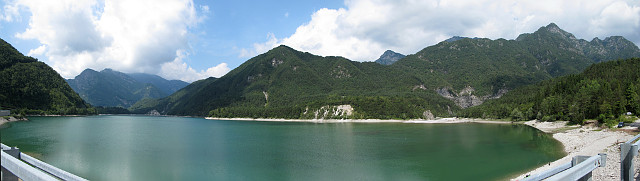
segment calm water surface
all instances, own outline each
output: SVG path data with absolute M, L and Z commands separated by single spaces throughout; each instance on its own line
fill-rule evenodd
M 46 162 L 90 180 L 503 180 L 564 156 L 561 145 L 549 135 L 523 125 L 471 124 L 413 124 L 391 123 L 362 124 L 352 123 L 319 124 L 309 123 L 253 122 L 210 120 L 198 118 L 128 116 L 91 116 L 87 117 L 32 117 L 30 121 L 5 124 L 1 131 L 1 142 L 10 146 L 18 146 L 21 150 Z

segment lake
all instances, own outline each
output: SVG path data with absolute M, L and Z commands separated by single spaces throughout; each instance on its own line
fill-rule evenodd
M 551 162 L 564 156 L 562 145 L 547 134 L 525 125 L 515 124 L 418 124 L 396 123 L 324 123 L 261 122 L 210 120 L 198 118 L 132 116 L 90 116 L 86 117 L 30 117 L 30 121 L 7 123 L 0 130 L 2 144 L 19 147 L 21 151 L 74 174 L 92 180 L 404 180 L 505 180 L 544 164 Z

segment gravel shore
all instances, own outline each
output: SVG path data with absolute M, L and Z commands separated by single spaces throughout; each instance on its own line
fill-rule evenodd
M 558 160 L 521 175 L 513 180 L 520 180 L 527 175 L 533 175 L 571 161 L 572 157 L 580 155 L 587 156 L 593 156 L 599 153 L 607 153 L 606 167 L 595 169 L 593 173 L 593 180 L 620 180 L 620 144 L 632 138 L 637 133 L 632 130 L 638 130 L 634 128 L 619 129 L 613 130 L 599 128 L 591 126 L 566 126 L 566 122 L 544 122 L 530 121 L 525 123 L 526 124 L 548 133 L 553 133 L 553 137 L 562 143 L 565 151 L 568 155 Z M 640 160 L 637 156 L 634 160 L 634 165 L 640 165 Z M 635 167 L 636 178 L 638 175 L 638 166 Z
M 207 117 L 204 119 L 219 120 L 223 120 L 246 121 L 253 121 L 276 122 L 300 122 L 323 123 L 406 123 L 429 124 L 444 124 L 467 123 L 477 123 L 500 124 L 512 124 L 508 121 L 497 121 L 478 119 L 456 118 L 439 118 L 432 120 L 424 120 L 420 119 L 412 120 L 393 120 L 371 119 L 287 119 L 265 118 L 221 118 Z

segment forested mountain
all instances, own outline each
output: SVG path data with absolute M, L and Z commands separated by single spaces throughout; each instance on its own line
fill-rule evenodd
M 85 100 L 95 106 L 123 107 L 127 108 L 134 104 L 138 101 L 145 98 L 158 98 L 165 97 L 186 86 L 188 83 L 181 81 L 174 80 L 170 81 L 156 75 L 144 74 L 127 74 L 109 69 L 105 69 L 99 72 L 89 69 L 87 69 L 73 79 L 66 80 L 72 88 Z
M 467 117 L 490 118 L 512 118 L 516 120 L 526 120 L 537 119 L 546 121 L 561 120 L 568 120 L 579 124 L 585 119 L 597 119 L 604 123 L 617 123 L 616 118 L 629 111 L 635 115 L 640 115 L 640 58 L 632 58 L 632 59 L 612 61 L 595 64 L 587 68 L 583 73 L 565 76 L 518 88 L 506 94 L 502 98 L 488 101 L 481 105 L 464 110 L 460 115 Z
M 602 41 L 596 38 L 590 42 L 578 39 L 551 23 L 530 34 L 523 34 L 515 40 L 468 38 L 460 38 L 454 41 L 444 41 L 386 66 L 371 62 L 362 63 L 350 61 L 341 57 L 321 57 L 297 51 L 285 46 L 281 46 L 251 59 L 218 80 L 209 79 L 198 81 L 166 98 L 141 101 L 130 109 L 135 112 L 142 113 L 155 110 L 162 114 L 228 117 L 313 118 L 379 118 L 386 119 L 425 118 L 454 115 L 458 110 L 482 104 L 486 100 L 498 98 L 514 88 L 569 74 L 579 73 L 591 64 L 614 58 L 640 57 L 638 47 L 621 37 L 610 37 Z
M 172 94 L 182 88 L 186 87 L 189 83 L 179 80 L 168 80 L 156 75 L 141 73 L 133 73 L 129 74 L 126 74 L 137 81 L 141 83 L 148 84 L 150 84 L 158 88 L 162 92 L 167 94 L 168 95 Z
M 374 62 L 384 65 L 390 65 L 405 57 L 405 55 L 398 53 L 395 52 L 391 50 L 387 50 Z
M 577 39 L 571 34 L 561 29 L 553 23 L 545 27 L 542 27 L 532 34 L 522 34 L 515 40 L 497 39 L 499 40 L 459 38 L 454 41 L 444 41 L 433 46 L 428 47 L 393 64 L 392 67 L 412 72 L 424 82 L 427 89 L 435 90 L 441 95 L 455 101 L 458 106 L 465 108 L 481 104 L 485 100 L 499 97 L 509 90 L 519 86 L 526 85 L 554 77 L 580 72 L 590 65 L 601 61 L 622 58 L 640 57 L 640 51 L 636 45 L 621 37 L 610 37 L 602 41 L 595 39 L 591 42 Z
M 95 110 L 88 104 L 83 101 L 78 94 L 74 92 L 60 75 L 50 67 L 44 63 L 38 61 L 34 58 L 25 56 L 4 40 L 0 39 L 0 106 L 3 109 L 12 109 L 14 113 L 25 114 L 59 114 L 63 115 L 74 114 L 95 114 Z
M 550 25 L 541 28 L 533 34 L 521 34 L 516 40 L 523 43 L 525 47 L 531 51 L 535 56 L 546 64 L 561 64 L 555 61 L 559 61 L 574 60 L 569 63 L 580 63 L 582 58 L 588 58 L 587 63 L 606 61 L 640 56 L 640 51 L 634 43 L 620 36 L 607 37 L 604 41 L 596 37 L 590 42 L 582 39 L 578 39 L 573 35 L 561 29 L 556 24 L 552 23 Z M 561 66 L 557 68 L 566 68 Z
M 251 59 L 217 80 L 209 79 L 196 82 L 168 97 L 158 100 L 153 100 L 133 106 L 133 111 L 143 113 L 155 109 L 163 114 L 212 116 L 221 117 L 268 117 L 291 118 L 342 118 L 346 117 L 357 118 L 415 118 L 430 117 L 434 115 L 448 115 L 449 111 L 456 110 L 456 106 L 450 101 L 438 95 L 433 90 L 425 90 L 423 83 L 411 74 L 372 62 L 353 62 L 341 57 L 322 57 L 294 50 L 286 46 L 280 46 Z

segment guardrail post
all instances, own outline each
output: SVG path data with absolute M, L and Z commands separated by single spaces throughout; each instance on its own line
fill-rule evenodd
M 2 167 L 1 169 L 2 179 L 4 181 L 18 181 L 18 177 L 14 174 L 6 169 L 7 168 Z M 15 147 L 5 150 L 1 150 L 15 158 L 20 159 L 20 152 L 18 148 L 16 147 Z
M 599 155 L 589 157 L 577 156 L 573 158 L 570 164 L 574 164 L 569 169 L 565 170 L 545 179 L 547 181 L 555 181 L 578 180 L 591 180 L 591 172 L 599 167 L 604 167 L 606 163 L 606 154 L 597 154 Z
M 638 145 L 635 145 L 631 143 L 622 143 L 621 146 L 621 180 L 628 181 L 634 180 L 634 166 L 633 161 L 634 157 L 638 154 Z
M 582 162 L 590 158 L 590 156 L 576 156 L 572 158 L 572 167 L 577 165 Z M 578 180 L 579 181 L 591 181 L 592 179 L 592 172 L 590 172 L 588 173 Z M 604 155 L 601 155 L 601 161 L 602 159 L 606 160 L 606 154 L 603 156 L 605 156 L 603 159 L 602 156 Z

